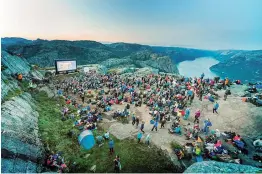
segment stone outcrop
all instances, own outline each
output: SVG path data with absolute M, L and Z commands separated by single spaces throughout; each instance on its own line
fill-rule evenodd
M 40 79 L 44 77 L 43 76 L 40 72 L 31 70 L 31 66 L 29 64 L 26 60 L 26 59 L 18 57 L 19 56 L 13 56 L 6 52 L 7 51 L 2 51 L 1 54 L 2 57 L 1 62 L 4 69 L 1 72 L 1 99 L 3 100 L 4 97 L 10 92 L 17 90 L 21 90 L 17 83 L 16 79 L 15 81 L 13 74 L 14 75 L 17 73 L 22 73 L 24 76 L 29 74 L 36 78 Z
M 17 172 L 24 172 L 22 173 L 31 172 L 38 172 L 40 168 L 38 165 L 41 161 L 43 146 L 39 138 L 38 133 L 38 119 L 39 115 L 36 111 L 36 107 L 30 94 L 25 93 L 21 95 L 10 99 L 10 100 L 3 103 L 1 109 L 1 124 L 2 140 L 1 145 L 3 165 L 2 172 L 6 173 Z
M 4 66 L 1 72 L 1 91 L 2 89 L 1 97 L 2 101 L 1 110 L 1 135 L 2 139 L 1 144 L 1 153 L 2 151 L 1 160 L 2 160 L 1 167 L 1 173 L 12 173 L 16 172 L 25 173 L 35 173 L 41 171 L 41 161 L 43 154 L 43 146 L 39 137 L 38 128 L 38 119 L 39 115 L 36 109 L 37 109 L 33 99 L 29 93 L 23 92 L 20 86 L 17 81 L 13 75 L 17 73 L 21 73 L 24 75 L 32 74 L 31 75 L 36 78 L 42 78 L 42 75 L 36 71 L 32 71 L 30 66 L 28 62 L 24 59 L 16 56 L 13 56 L 6 52 L 2 50 L 2 65 Z M 7 98 L 5 97 L 10 93 L 14 94 Z
M 261 171 L 261 169 L 254 167 L 246 165 L 235 164 L 231 163 L 227 163 L 211 161 L 203 161 L 205 162 L 201 162 L 195 163 L 188 168 L 187 169 L 184 173 L 254 173 L 260 171 Z

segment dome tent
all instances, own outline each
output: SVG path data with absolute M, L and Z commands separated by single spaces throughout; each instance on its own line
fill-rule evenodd
M 86 130 L 82 132 L 78 137 L 79 144 L 85 149 L 88 150 L 92 148 L 95 144 L 95 141 L 92 131 L 88 130 Z

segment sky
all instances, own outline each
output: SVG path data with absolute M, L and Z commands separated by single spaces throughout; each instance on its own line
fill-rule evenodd
M 1 37 L 21 37 L 31 39 L 36 39 L 38 38 L 52 40 L 56 39 L 71 40 L 93 40 L 103 42 L 124 42 L 163 46 L 178 46 L 194 48 L 211 49 L 262 49 L 262 0 L 1 0 Z

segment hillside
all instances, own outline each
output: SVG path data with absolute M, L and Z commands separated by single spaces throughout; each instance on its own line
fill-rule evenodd
M 257 50 L 255 51 L 242 51 L 234 52 L 232 55 L 232 52 L 228 54 L 220 54 L 223 56 L 225 55 L 230 57 L 211 67 L 211 70 L 220 76 L 224 77 L 228 77 L 234 79 L 239 79 L 243 81 L 262 81 L 262 50 Z
M 157 69 L 161 72 L 172 73 L 179 73 L 176 65 L 181 62 L 188 60 L 193 60 L 200 57 L 213 57 L 221 62 L 216 65 L 212 66 L 211 70 L 221 77 L 228 77 L 232 79 L 239 79 L 243 81 L 262 81 L 262 75 L 261 69 L 262 65 L 262 50 L 253 51 L 235 50 L 219 50 L 215 51 L 174 47 L 168 47 L 152 46 L 127 43 L 121 43 L 103 44 L 95 41 L 83 40 L 78 41 L 56 40 L 51 40 L 51 41 L 39 39 L 33 41 L 20 38 L 2 38 L 1 44 L 3 49 L 11 55 L 17 55 L 26 59 L 31 64 L 36 64 L 42 67 L 47 67 L 54 66 L 54 59 L 76 59 L 78 64 L 78 65 L 95 64 L 101 64 L 109 68 L 128 68 L 132 67 L 137 68 L 142 68 L 147 67 Z
M 166 55 L 170 57 L 171 57 L 171 59 L 177 63 L 179 63 L 186 60 L 194 60 L 199 57 L 215 57 L 215 58 L 219 56 L 220 55 L 219 52 L 215 51 L 206 50 L 194 49 L 185 48 L 175 47 L 159 47 L 155 46 L 151 48 L 157 53 Z
M 54 59 L 76 59 L 78 64 L 78 65 L 93 64 L 102 64 L 108 67 L 112 68 L 121 66 L 122 67 L 134 67 L 138 68 L 145 67 L 149 67 L 159 69 L 159 71 L 171 73 L 178 73 L 176 66 L 172 59 L 168 56 L 164 56 L 156 53 L 152 50 L 150 46 L 146 46 L 137 44 L 117 43 L 106 45 L 93 41 L 76 41 L 54 40 L 50 41 L 38 39 L 30 43 L 24 44 L 16 43 L 18 44 L 10 44 L 6 46 L 5 44 L 6 42 L 4 37 L 2 41 L 3 48 L 9 53 L 14 55 L 18 55 L 26 59 L 29 63 L 38 65 L 41 67 L 45 67 L 54 66 Z
M 15 37 L 5 37 L 7 38 L 3 38 L 1 39 L 1 43 L 2 49 L 8 48 L 7 47 L 9 46 L 19 44 L 21 45 L 30 44 L 34 41 L 30 40 L 28 40 L 23 38 Z

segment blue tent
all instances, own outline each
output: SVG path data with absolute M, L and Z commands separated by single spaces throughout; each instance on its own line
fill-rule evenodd
M 92 148 L 95 144 L 95 141 L 92 131 L 88 130 L 86 130 L 82 132 L 78 137 L 79 144 L 85 149 L 88 150 Z
M 259 84 L 255 86 L 257 87 L 255 88 L 262 89 L 262 84 Z

